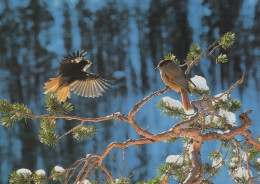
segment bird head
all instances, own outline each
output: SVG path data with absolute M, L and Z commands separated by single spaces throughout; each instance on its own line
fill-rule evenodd
M 168 65 L 168 63 L 174 62 L 171 60 L 162 60 L 162 62 L 161 60 L 155 69 L 159 69 L 160 70 L 164 67 Z

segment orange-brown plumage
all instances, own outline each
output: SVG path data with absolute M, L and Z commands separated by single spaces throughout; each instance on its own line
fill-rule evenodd
M 192 108 L 192 106 L 189 100 L 189 98 L 187 92 L 190 93 L 189 84 L 191 81 L 183 72 L 178 64 L 171 60 L 161 60 L 157 67 L 160 71 L 160 74 L 163 81 L 166 85 L 176 92 L 180 92 L 182 97 L 183 105 L 184 109 L 187 110 L 191 110 Z
M 187 110 L 191 110 L 192 108 L 192 106 L 189 99 L 187 92 L 185 90 L 181 89 L 181 95 L 184 109 Z
M 64 102 L 66 99 L 71 97 L 70 92 L 70 87 L 69 85 L 65 86 L 61 86 L 60 81 L 60 77 L 56 77 L 58 78 L 50 78 L 51 81 L 45 83 L 45 87 L 44 88 L 46 89 L 44 93 L 45 94 L 46 94 L 51 91 L 52 91 L 57 94 L 57 99 L 60 101 Z
M 86 72 L 86 70 L 92 63 L 85 59 L 86 52 L 76 53 L 73 52 L 73 56 L 70 55 L 64 58 L 60 63 L 58 70 L 58 77 L 54 78 L 50 78 L 50 81 L 45 83 L 45 89 L 44 95 L 50 92 L 54 92 L 57 96 L 57 99 L 64 102 L 66 99 L 71 97 L 70 91 L 72 91 L 78 95 L 89 97 L 97 97 L 102 95 L 108 87 L 110 85 L 108 81 L 104 79 L 98 74 L 90 73 Z

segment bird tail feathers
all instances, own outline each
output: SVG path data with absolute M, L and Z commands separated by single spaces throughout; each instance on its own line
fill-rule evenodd
M 60 101 L 64 102 L 66 99 L 71 97 L 70 92 L 70 86 L 66 86 L 59 89 L 61 90 L 58 90 L 57 95 L 57 99 Z
M 50 78 L 51 81 L 45 83 L 45 87 L 44 88 L 46 89 L 44 93 L 45 94 L 46 94 L 52 91 L 52 92 L 56 92 L 57 91 L 59 87 L 59 83 L 60 79 L 59 77 L 55 78 Z
M 70 86 L 60 87 L 60 77 L 56 77 L 58 78 L 50 78 L 50 81 L 45 83 L 45 84 L 44 88 L 46 89 L 44 93 L 45 94 L 49 93 L 50 92 L 55 92 L 53 93 L 57 94 L 57 99 L 60 101 L 64 102 L 67 99 L 65 98 L 70 98 Z
M 183 89 L 181 89 L 181 95 L 183 103 L 183 106 L 185 110 L 191 110 L 192 108 L 192 106 L 189 100 L 189 98 L 187 92 Z

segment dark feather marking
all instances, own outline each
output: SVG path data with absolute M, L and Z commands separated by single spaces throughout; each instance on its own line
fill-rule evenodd
M 159 67 L 162 67 L 164 65 L 169 64 L 167 63 L 172 62 L 172 60 L 163 60 L 159 63 Z

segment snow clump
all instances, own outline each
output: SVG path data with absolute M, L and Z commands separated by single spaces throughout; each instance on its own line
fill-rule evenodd
M 32 172 L 28 169 L 23 168 L 21 169 L 20 169 L 16 171 L 17 173 L 18 174 L 23 175 L 25 177 L 31 176 L 32 174 Z
M 40 169 L 35 172 L 37 174 L 35 175 L 41 176 L 45 176 L 46 174 L 46 172 L 44 170 Z
M 176 100 L 173 99 L 167 96 L 162 98 L 163 102 L 165 102 L 167 106 L 169 106 L 173 108 L 179 108 L 179 109 L 183 108 L 182 105 L 182 103 L 180 101 Z
M 64 168 L 63 168 L 59 166 L 55 166 L 54 169 L 56 172 L 60 173 L 64 171 Z
M 205 78 L 197 75 L 195 75 L 195 76 L 191 78 L 191 80 L 195 85 L 196 87 L 195 88 L 199 90 L 206 91 L 210 90 L 209 89 L 209 88 L 208 86 Z
M 248 170 L 246 168 L 242 167 L 238 167 L 233 174 L 234 177 L 237 178 L 248 180 L 249 178 Z M 252 177 L 252 173 L 250 169 L 249 172 Z
M 182 165 L 184 161 L 184 158 L 180 155 L 169 155 L 166 159 L 166 163 L 173 163 L 178 165 Z

